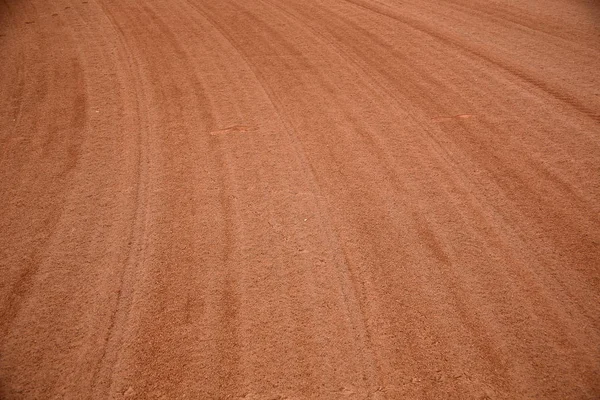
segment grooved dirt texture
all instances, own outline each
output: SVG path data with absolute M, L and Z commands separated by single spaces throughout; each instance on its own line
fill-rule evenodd
M 600 393 L 600 4 L 595 0 L 2 0 L 0 8 L 0 399 L 599 399 Z

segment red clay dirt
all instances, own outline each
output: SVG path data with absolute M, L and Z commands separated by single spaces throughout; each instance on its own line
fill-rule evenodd
M 0 57 L 0 399 L 600 399 L 600 4 L 594 0 L 88 0 L 4 0 L 0 5 Z

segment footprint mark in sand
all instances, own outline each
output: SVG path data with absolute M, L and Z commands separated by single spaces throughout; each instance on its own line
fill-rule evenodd
M 25 24 L 32 24 L 36 21 L 26 21 Z
M 248 126 L 240 125 L 235 125 L 230 127 L 229 127 L 218 130 L 212 131 L 211 130 L 210 135 L 214 136 L 235 133 L 243 133 L 250 132 L 256 130 L 256 129 L 257 128 Z
M 445 116 L 433 118 L 433 120 L 438 122 L 455 120 L 456 119 L 468 119 L 474 116 L 471 114 L 458 114 L 460 115 L 450 116 Z

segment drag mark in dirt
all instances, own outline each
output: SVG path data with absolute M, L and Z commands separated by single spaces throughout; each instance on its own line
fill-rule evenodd
M 469 114 L 461 114 L 450 117 L 442 116 L 433 118 L 433 120 L 439 122 L 455 120 L 468 119 L 473 117 L 473 115 Z
M 210 135 L 214 136 L 227 134 L 238 133 L 245 133 L 254 131 L 258 128 L 249 126 L 241 125 L 235 125 L 227 128 L 225 128 L 213 131 L 210 132 Z

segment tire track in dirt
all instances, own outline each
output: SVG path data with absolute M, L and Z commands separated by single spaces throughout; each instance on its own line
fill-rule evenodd
M 151 133 L 148 126 L 148 108 L 139 75 L 139 67 L 131 50 L 124 39 L 122 30 L 116 25 L 112 16 L 102 8 L 100 17 L 109 23 L 114 37 L 118 40 L 122 65 L 123 79 L 133 83 L 129 89 L 133 96 L 132 102 L 136 111 L 135 123 L 138 130 L 137 139 L 137 149 L 135 171 L 135 196 L 133 204 L 134 216 L 131 224 L 128 241 L 129 251 L 124 265 L 117 279 L 117 290 L 115 303 L 106 332 L 105 342 L 102 353 L 97 362 L 92 381 L 92 397 L 103 397 L 108 395 L 113 382 L 114 368 L 118 361 L 120 350 L 123 344 L 124 331 L 127 324 L 133 296 L 137 285 L 136 280 L 145 263 L 145 248 L 147 244 L 147 235 L 149 214 L 148 210 L 149 158 L 149 137 Z
M 274 96 L 272 92 L 264 82 L 264 78 L 261 77 L 260 70 L 256 69 L 253 63 L 245 52 L 245 46 L 235 46 L 236 39 L 232 37 L 222 28 L 220 30 L 234 46 L 251 68 L 269 99 L 269 101 L 277 112 L 280 118 L 285 125 L 287 132 L 294 132 L 294 128 L 290 126 L 289 122 L 282 115 L 279 102 L 274 100 Z M 343 274 L 348 274 L 351 278 L 351 279 L 355 294 L 350 297 L 355 297 L 358 284 L 354 275 L 351 271 L 347 270 L 348 266 L 348 261 L 344 254 L 343 258 L 339 258 L 343 264 Z M 359 304 L 359 311 L 361 316 L 362 322 L 357 325 L 361 326 L 357 329 L 364 331 L 361 336 L 365 335 L 370 346 L 372 346 L 368 328 L 365 328 L 365 323 L 363 306 Z M 303 162 L 308 168 L 307 174 L 314 180 L 314 171 L 311 164 L 306 161 L 303 156 Z M 299 150 L 300 154 L 304 154 L 302 147 L 298 147 L 297 140 L 292 135 L 291 140 L 297 144 L 293 145 Z M 249 24 L 263 24 L 259 20 L 255 20 Z M 289 49 L 293 49 L 293 46 L 289 44 L 284 44 L 285 47 Z M 370 386 L 375 388 L 379 387 L 378 385 L 371 383 Z M 240 9 L 240 13 L 243 8 L 238 5 L 234 6 Z M 357 300 L 346 299 L 352 303 Z M 372 353 L 373 349 L 369 349 L 368 352 Z M 366 363 L 369 364 L 374 362 L 372 360 Z M 348 390 L 349 394 L 353 392 L 353 390 Z M 301 54 L 298 52 L 293 52 L 297 55 Z M 305 68 L 310 68 L 307 63 Z M 340 283 L 346 279 L 348 278 L 343 278 Z M 249 13 L 244 15 L 250 17 Z M 217 24 L 214 20 L 212 24 Z M 273 51 L 277 51 L 274 47 Z M 273 36 L 270 36 L 272 41 Z
M 495 22 L 502 20 L 543 34 L 560 38 L 574 46 L 585 46 L 597 50 L 598 44 L 595 35 L 589 31 L 589 26 L 593 27 L 594 14 L 599 15 L 599 11 L 591 1 L 587 6 L 589 12 L 588 30 L 581 27 L 581 20 L 574 21 L 564 17 L 578 15 L 568 9 L 574 5 L 581 11 L 585 6 L 583 2 L 578 3 L 555 3 L 549 7 L 540 7 L 535 1 L 518 8 L 513 5 L 509 7 L 501 2 L 491 2 L 481 3 L 477 1 L 445 0 L 448 5 L 455 9 L 478 14 Z
M 30 383 L 46 379 L 54 384 L 56 397 L 84 388 L 87 393 L 94 373 L 92 362 L 83 366 L 78 362 L 80 357 L 93 360 L 100 356 L 102 345 L 95 347 L 109 323 L 109 309 L 104 308 L 113 293 L 118 294 L 118 286 L 111 283 L 112 267 L 118 274 L 121 254 L 125 257 L 125 249 L 111 240 L 132 229 L 128 222 L 128 193 L 120 185 L 127 186 L 127 172 L 120 174 L 136 157 L 119 161 L 119 156 L 129 151 L 127 138 L 107 136 L 105 115 L 113 118 L 111 127 L 119 132 L 119 100 L 111 104 L 110 99 L 118 98 L 113 89 L 117 79 L 107 74 L 111 59 L 99 61 L 98 55 L 105 56 L 104 39 L 86 30 L 86 11 L 55 4 L 38 7 L 36 25 L 51 43 L 46 46 L 47 52 L 52 52 L 52 45 L 60 33 L 62 47 L 52 53 L 62 64 L 47 63 L 52 57 L 43 52 L 41 66 L 56 67 L 58 71 L 34 75 L 35 81 L 46 88 L 33 104 L 42 110 L 36 122 L 40 128 L 33 128 L 30 132 L 49 133 L 31 137 L 41 139 L 39 158 L 24 162 L 21 171 L 30 173 L 42 182 L 40 195 L 30 194 L 31 198 L 46 213 L 56 206 L 58 210 L 52 228 L 45 226 L 36 229 L 41 233 L 50 232 L 45 246 L 32 246 L 39 254 L 32 262 L 36 271 L 29 273 L 27 296 L 19 304 L 19 311 L 14 313 L 10 331 L 3 336 L 2 367 L 6 377 L 13 376 L 12 384 L 3 384 L 2 391 L 6 398 L 20 392 L 39 398 L 48 393 L 40 387 L 29 388 Z M 83 51 L 74 43 L 84 43 L 88 37 L 97 38 L 96 51 Z M 28 215 L 20 214 L 14 221 L 21 224 L 24 233 L 36 227 L 28 224 Z M 24 124 L 31 122 L 32 113 L 25 108 L 23 115 Z M 124 205 L 115 216 L 110 210 L 114 203 Z M 73 74 L 68 66 L 71 62 L 78 66 L 79 74 Z M 61 18 L 52 18 L 57 8 L 66 12 Z M 5 370 L 15 357 L 20 361 L 11 370 Z M 42 111 L 50 106 L 62 108 L 49 113 Z M 32 364 L 36 365 L 31 374 L 22 373 Z M 28 189 L 27 180 L 23 180 L 18 190 Z M 113 182 L 107 183 L 107 171 L 112 171 Z M 38 350 L 15 353 L 20 347 Z M 101 192 L 112 190 L 112 201 Z M 21 329 L 28 331 L 29 335 L 14 335 Z M 77 139 L 75 148 L 67 144 L 73 138 Z M 122 221 L 125 225 L 122 231 L 117 227 Z M 90 253 L 90 243 L 98 246 Z M 81 307 L 87 307 L 86 313 L 79 312 Z M 64 170 L 54 175 L 57 167 Z M 65 104 L 73 96 L 73 104 Z M 56 79 L 60 84 L 50 86 Z
M 491 53 L 482 51 L 472 45 L 448 35 L 439 32 L 430 26 L 416 20 L 408 18 L 396 13 L 386 10 L 386 7 L 378 6 L 367 6 L 365 2 L 352 0 L 345 0 L 351 3 L 387 17 L 394 19 L 415 29 L 423 32 L 431 36 L 445 44 L 456 47 L 503 69 L 531 85 L 541 90 L 597 122 L 600 121 L 600 115 L 596 108 L 591 108 L 586 104 L 579 101 L 579 96 L 570 93 L 564 87 L 560 88 L 554 86 L 548 82 L 536 78 L 533 74 L 514 64 Z
M 356 40 L 355 43 L 360 43 L 360 40 Z M 326 26 L 327 26 L 327 23 L 324 23 L 321 25 Z M 311 18 L 314 18 L 314 14 L 313 15 L 312 13 Z
M 0 67 L 0 82 L 9 94 L 0 100 L 1 151 L 0 196 L 2 231 L 0 268 L 7 278 L 0 285 L 0 345 L 0 397 L 7 398 L 437 398 L 595 398 L 600 390 L 597 381 L 600 333 L 597 261 L 600 257 L 597 114 L 591 72 L 595 63 L 589 23 L 575 28 L 572 21 L 583 21 L 582 8 L 556 0 L 551 7 L 573 11 L 565 17 L 566 31 L 534 0 L 515 5 L 495 2 L 489 10 L 478 10 L 478 0 L 441 2 L 369 0 L 329 1 L 224 0 L 217 4 L 202 0 L 60 1 L 50 4 L 35 0 L 1 11 L 0 51 L 15 57 Z M 582 62 L 582 71 L 575 72 L 563 59 Z M 572 80 L 558 79 L 573 70 Z
M 575 201 L 580 202 L 583 200 L 573 193 L 570 187 L 566 185 L 564 181 L 553 176 L 547 171 L 540 169 L 540 172 L 544 173 L 548 176 L 549 180 L 552 180 L 563 188 L 573 196 Z M 487 123 L 479 118 L 477 119 L 481 121 L 478 123 L 485 123 L 487 129 L 492 130 L 496 130 L 496 128 L 493 124 Z M 384 77 L 388 78 L 388 85 L 393 84 L 392 73 L 383 75 Z M 493 168 L 487 168 L 491 171 L 497 170 L 504 167 L 497 166 Z M 455 168 L 459 166 L 456 162 L 453 166 Z M 361 41 L 356 39 L 355 43 L 359 43 Z M 468 173 L 462 178 L 468 178 Z M 531 167 L 535 167 L 539 168 L 540 167 L 534 165 Z M 379 63 L 385 65 L 381 60 Z M 480 145 L 477 147 L 481 148 L 484 146 Z M 326 26 L 328 24 L 322 24 L 322 26 Z M 369 59 L 365 55 L 364 59 Z M 432 139 L 437 140 L 433 136 Z M 427 104 L 425 101 L 423 105 Z M 521 185 L 524 187 L 527 185 Z M 371 68 L 376 68 L 375 66 Z M 444 144 L 447 146 L 447 143 Z

